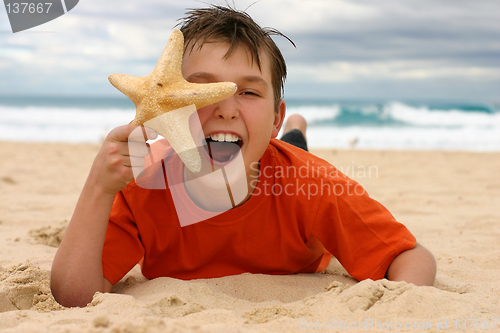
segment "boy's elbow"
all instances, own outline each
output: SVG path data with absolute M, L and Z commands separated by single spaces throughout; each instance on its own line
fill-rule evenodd
M 403 281 L 420 286 L 433 286 L 436 274 L 436 262 L 434 256 L 424 247 L 417 243 L 414 248 L 403 252 L 396 257 L 390 265 L 386 274 L 387 279 L 395 281 Z
M 419 252 L 420 268 L 422 271 L 422 276 L 420 285 L 425 286 L 432 286 L 434 285 L 437 269 L 436 261 L 432 253 L 422 246 L 417 243 L 419 247 L 420 254 Z
M 65 290 L 61 290 L 56 286 L 51 283 L 51 290 L 55 300 L 61 305 L 65 307 L 84 307 L 92 301 L 93 295 L 89 295 L 83 291 L 73 290 L 69 291 Z
M 54 298 L 59 304 L 65 307 L 84 307 L 91 302 L 95 293 L 99 291 L 106 292 L 110 292 L 112 286 L 110 282 L 106 283 L 107 281 L 103 281 L 103 287 L 96 290 L 93 288 L 84 287 L 69 283 L 70 284 L 62 283 L 57 279 L 52 276 L 51 278 L 50 285 L 51 291 Z
M 58 283 L 51 279 L 50 287 L 53 296 L 56 301 L 61 305 L 65 307 L 84 307 L 92 301 L 93 295 L 86 291 L 78 288 L 66 287 L 62 286 Z

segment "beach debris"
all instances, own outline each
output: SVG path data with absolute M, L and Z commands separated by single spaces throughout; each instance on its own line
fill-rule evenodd
M 9 176 L 5 176 L 0 178 L 1 180 L 2 181 L 8 184 L 14 184 L 18 183 L 11 177 Z
M 94 328 L 106 328 L 110 325 L 110 321 L 109 317 L 105 315 L 101 315 L 94 318 L 92 322 Z
M 356 136 L 351 137 L 349 140 L 348 140 L 350 148 L 353 149 L 355 148 L 359 141 L 359 138 Z
M 181 70 L 184 46 L 184 38 L 182 32 L 176 29 L 172 33 L 163 52 L 154 69 L 147 77 L 137 77 L 124 74 L 113 74 L 109 76 L 110 83 L 135 103 L 136 115 L 131 124 L 144 125 L 153 129 L 159 134 L 166 138 L 170 144 L 190 171 L 198 173 L 201 169 L 201 159 L 196 145 L 189 129 L 189 116 L 198 109 L 225 99 L 234 94 L 237 88 L 236 84 L 231 82 L 222 82 L 201 84 L 191 83 L 185 80 Z M 196 107 L 189 108 L 192 104 Z

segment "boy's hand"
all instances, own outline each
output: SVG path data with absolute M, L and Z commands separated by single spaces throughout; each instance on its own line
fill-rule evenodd
M 108 134 L 103 144 L 94 161 L 88 180 L 91 184 L 101 189 L 104 193 L 115 194 L 127 186 L 128 183 L 134 179 L 134 170 L 136 175 L 143 171 L 144 157 L 148 155 L 150 150 L 149 146 L 146 142 L 145 135 L 147 135 L 147 139 L 156 139 L 157 133 L 152 129 L 129 124 L 115 128 Z

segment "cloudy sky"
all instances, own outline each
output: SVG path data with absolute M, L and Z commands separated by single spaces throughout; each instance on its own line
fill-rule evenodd
M 287 61 L 289 74 L 286 88 L 286 98 L 303 97 L 346 99 L 463 99 L 479 101 L 500 102 L 500 0 L 491 0 L 260 0 L 246 11 L 263 26 L 274 27 L 292 39 L 297 46 L 296 50 L 283 38 L 275 38 Z M 149 74 L 155 65 L 178 18 L 189 8 L 206 6 L 203 2 L 190 0 L 143 0 L 139 1 L 107 0 L 80 0 L 77 6 L 67 14 L 53 21 L 20 33 L 12 34 L 5 7 L 0 8 L 0 95 L 23 94 L 46 95 L 98 95 L 117 96 L 121 94 L 108 83 L 107 76 L 115 72 L 141 76 Z M 245 9 L 256 0 L 234 0 L 237 9 Z M 224 5 L 224 0 L 205 1 Z

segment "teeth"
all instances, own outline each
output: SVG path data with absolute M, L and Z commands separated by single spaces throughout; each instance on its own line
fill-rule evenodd
M 214 141 L 223 142 L 236 142 L 240 139 L 237 135 L 229 133 L 223 134 L 225 133 L 215 133 L 208 136 L 205 138 L 210 138 Z

